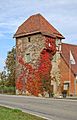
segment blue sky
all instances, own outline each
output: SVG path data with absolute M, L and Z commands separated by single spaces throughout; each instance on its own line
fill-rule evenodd
M 13 35 L 15 32 L 18 26 L 24 22 L 27 18 L 33 14 L 40 13 L 55 27 L 64 35 L 66 39 L 62 41 L 65 42 L 75 44 L 77 45 L 77 0 L 0 0 L 0 71 L 2 71 L 5 64 L 5 61 L 8 51 L 11 50 L 12 47 L 15 46 L 15 40 L 13 39 Z

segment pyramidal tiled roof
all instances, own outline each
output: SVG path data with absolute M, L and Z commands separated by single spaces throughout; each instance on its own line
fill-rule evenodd
M 56 37 L 63 39 L 64 38 L 61 34 L 61 33 L 56 30 L 41 14 L 35 14 L 37 15 L 33 15 L 28 18 L 22 25 L 18 27 L 18 29 L 15 34 L 14 37 L 19 37 L 27 35 L 36 33 L 40 32 L 45 34 L 48 35 Z
M 75 64 L 71 64 L 71 68 L 74 74 L 77 74 L 77 45 L 68 44 L 64 43 L 62 43 L 62 55 L 64 59 L 68 65 L 69 67 L 70 61 L 70 51 L 71 51 L 75 61 Z

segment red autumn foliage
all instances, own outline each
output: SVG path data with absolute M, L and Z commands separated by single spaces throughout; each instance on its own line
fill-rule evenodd
M 44 85 L 42 81 L 44 79 L 45 79 L 47 83 L 51 81 L 49 81 L 50 76 L 50 72 L 52 67 L 51 62 L 52 57 L 56 52 L 56 48 L 54 39 L 50 38 L 46 38 L 46 42 L 45 47 L 47 48 L 44 48 L 40 54 L 40 58 L 39 65 L 38 69 L 31 68 L 33 67 L 29 64 L 24 62 L 23 58 L 21 57 L 19 57 L 17 58 L 19 63 L 25 68 L 21 74 L 19 76 L 17 80 L 16 86 L 18 90 L 22 90 L 23 86 L 23 78 L 26 77 L 26 81 L 25 87 L 28 92 L 36 96 L 38 96 L 39 93 L 43 94 L 43 89 Z M 28 69 L 28 75 L 26 76 L 26 72 Z
M 38 69 L 38 70 L 42 76 L 43 76 L 49 73 L 51 69 L 51 64 L 50 53 L 49 53 L 45 50 L 43 50 L 40 56 L 40 65 Z
M 49 37 L 50 38 L 46 38 L 46 43 L 45 41 L 46 45 L 46 49 L 48 49 L 51 54 L 54 55 L 56 52 L 56 47 L 55 40 L 54 39 Z
M 38 72 L 35 71 L 35 75 L 34 73 L 33 79 L 30 77 L 28 77 L 26 85 L 26 88 L 28 92 L 36 96 L 38 96 L 39 92 L 40 94 L 41 92 L 40 88 L 42 84 L 39 76 Z
M 16 84 L 16 88 L 21 91 L 23 88 L 23 83 L 22 79 L 25 75 L 25 71 L 23 71 L 18 78 Z

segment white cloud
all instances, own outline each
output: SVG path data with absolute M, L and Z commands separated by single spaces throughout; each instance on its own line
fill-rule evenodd
M 77 6 L 77 0 L 45 0 L 0 0 L 0 39 L 2 46 L 4 46 L 6 52 L 10 49 L 13 43 L 12 40 L 13 35 L 20 24 L 27 19 L 30 15 L 38 13 L 40 13 L 54 26 L 65 36 L 66 40 L 63 41 L 70 43 L 74 43 L 77 44 L 76 38 L 77 38 Z M 3 59 L 3 61 L 5 57 L 6 57 L 3 52 Z M 3 51 L 3 47 L 0 47 L 0 52 L 1 50 Z M 0 68 L 2 68 L 1 66 L 1 62 L 0 64 Z
M 0 37 L 4 37 L 4 35 L 0 30 Z
M 76 14 L 77 12 L 77 0 L 54 0 L 56 1 L 52 0 L 32 0 L 34 1 L 28 0 L 29 1 L 23 0 L 14 0 L 16 1 L 12 0 L 0 0 L 1 1 L 0 4 L 0 29 L 1 27 L 0 31 L 2 31 L 2 35 L 4 33 L 10 33 L 8 32 L 12 33 L 16 30 L 19 25 L 31 15 L 35 13 L 38 13 L 39 12 L 43 14 L 48 20 L 50 22 L 54 25 L 60 29 L 66 34 L 67 34 L 67 31 L 69 35 L 72 31 L 75 35 L 77 26 L 76 22 L 77 20 Z

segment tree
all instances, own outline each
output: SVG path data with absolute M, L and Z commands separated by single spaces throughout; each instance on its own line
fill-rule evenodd
M 4 89 L 6 80 L 6 74 L 5 67 L 4 69 L 0 74 L 0 89 L 2 92 L 3 93 L 4 93 Z
M 16 60 L 15 59 L 16 53 L 16 49 L 14 48 L 12 48 L 12 50 L 8 52 L 6 60 L 6 64 L 7 74 L 7 86 L 14 86 L 15 88 L 15 68 L 16 64 L 15 66 Z

